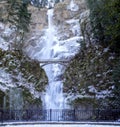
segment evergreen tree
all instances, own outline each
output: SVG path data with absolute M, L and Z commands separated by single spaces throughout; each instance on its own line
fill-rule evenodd
M 4 23 L 10 22 L 8 23 L 11 24 L 12 28 L 14 25 L 16 32 L 15 48 L 16 50 L 16 48 L 19 50 L 21 50 L 21 45 L 22 47 L 23 39 L 26 31 L 27 33 L 29 29 L 30 19 L 31 19 L 31 15 L 28 11 L 28 6 L 30 2 L 30 0 L 1 0 L 0 3 L 0 21 Z M 21 39 L 17 40 L 17 36 L 21 37 L 19 38 Z M 19 49 L 18 48 L 19 47 Z
M 27 30 L 28 32 L 29 27 L 31 14 L 29 13 L 27 8 L 28 6 L 29 1 L 25 0 L 27 1 L 23 0 L 25 1 L 19 0 L 10 0 L 6 1 L 8 2 L 8 21 L 17 27 L 17 30 L 21 30 L 26 32 Z
M 109 46 L 112 51 L 118 53 L 119 55 L 120 51 L 120 47 L 119 43 L 120 37 L 120 10 L 119 5 L 120 7 L 120 1 L 118 0 L 87 0 L 87 3 L 90 10 L 90 19 L 94 36 L 99 43 L 106 47 Z
M 113 92 L 113 96 L 110 101 L 111 101 L 111 104 L 113 108 L 119 108 L 120 106 L 120 58 L 119 61 L 114 69 L 113 74 L 113 79 L 115 83 L 114 86 Z

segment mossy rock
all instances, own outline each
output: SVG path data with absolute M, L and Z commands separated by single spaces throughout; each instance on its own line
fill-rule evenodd
M 40 67 L 39 62 L 32 60 L 29 58 L 25 56 L 20 52 L 19 51 L 3 52 L 0 50 L 1 58 L 1 67 L 7 68 L 6 69 L 6 71 L 12 74 L 13 76 L 14 74 L 13 78 L 14 82 L 18 82 L 18 81 L 17 77 L 15 80 L 15 76 L 19 75 L 19 73 L 21 73 L 23 77 L 24 78 L 25 78 L 27 82 L 32 83 L 35 85 L 36 90 L 42 92 L 45 88 L 45 84 L 46 86 L 48 79 L 47 81 L 47 77 L 43 69 Z
M 117 64 L 118 58 L 118 56 L 112 54 L 109 50 L 107 51 L 100 45 L 91 45 L 88 47 L 81 47 L 81 49 L 79 53 L 72 59 L 69 65 L 64 74 L 64 92 L 68 94 L 68 95 L 72 93 L 72 94 L 77 95 L 87 95 L 91 96 L 96 95 L 96 96 L 103 93 L 103 94 L 104 97 L 110 96 L 112 94 L 109 92 L 109 95 L 105 94 L 104 95 L 104 91 L 110 91 L 111 91 L 113 87 L 115 84 L 115 80 L 113 78 L 113 72 L 114 68 Z M 90 87 L 92 87 L 96 90 L 95 91 L 91 91 Z
M 92 109 L 97 107 L 97 102 L 95 98 L 85 97 L 81 98 L 78 98 L 70 102 L 73 108 L 74 107 L 76 109 L 84 109 L 82 110 L 87 109 Z
M 42 107 L 42 103 L 41 98 L 35 98 L 34 95 L 31 94 L 29 90 L 30 89 L 28 89 L 23 86 L 19 87 L 22 89 L 22 93 L 23 99 L 24 103 L 23 101 L 24 105 L 24 109 L 30 108 L 37 107 L 41 108 Z
M 40 67 L 39 62 L 32 60 L 19 51 L 2 51 L 2 49 L 0 49 L 0 67 L 6 71 L 6 73 L 10 74 L 11 75 L 11 79 L 14 85 L 14 87 L 19 87 L 23 88 L 23 94 L 25 102 L 26 104 L 27 102 L 28 106 L 31 104 L 36 105 L 40 104 L 41 106 L 41 100 L 40 98 L 36 98 L 30 91 L 30 90 L 29 86 L 26 86 L 27 84 L 30 85 L 32 84 L 32 87 L 36 89 L 34 90 L 39 93 L 39 94 L 44 91 L 48 82 L 47 76 L 46 75 L 43 69 Z M 5 85 L 7 88 L 7 84 L 2 84 Z

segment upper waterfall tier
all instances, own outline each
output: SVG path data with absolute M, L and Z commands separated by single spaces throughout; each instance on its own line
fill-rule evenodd
M 60 60 L 64 61 L 65 60 L 69 60 L 73 57 L 74 57 L 76 53 L 80 50 L 80 43 L 83 39 L 80 28 L 79 19 L 78 14 L 79 16 L 80 9 L 79 5 L 76 4 L 80 2 L 79 0 L 70 1 L 65 0 L 65 1 L 58 4 L 53 8 L 45 9 L 44 9 L 38 13 L 40 13 L 39 16 L 41 17 L 37 18 L 36 22 L 39 21 L 44 21 L 44 26 L 42 23 L 36 24 L 34 31 L 34 33 L 30 34 L 31 37 L 29 38 L 28 43 L 26 43 L 24 50 L 32 59 L 35 59 L 39 61 L 42 60 Z M 61 109 L 66 108 L 66 98 L 64 97 L 63 90 L 63 80 L 62 76 L 66 67 L 62 64 L 60 63 L 50 63 L 43 66 L 43 67 L 47 75 L 49 83 L 46 89 L 45 93 L 42 94 L 43 105 L 46 109 L 50 108 L 51 109 Z M 50 3 L 48 4 L 51 4 L 51 0 Z M 76 3 L 73 2 L 77 1 L 76 2 Z M 68 2 L 68 4 L 65 3 Z

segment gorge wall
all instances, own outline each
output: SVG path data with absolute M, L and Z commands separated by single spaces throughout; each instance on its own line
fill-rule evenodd
M 55 35 L 60 43 L 58 48 L 56 48 L 56 41 L 52 48 L 54 52 L 54 58 L 58 58 L 71 61 L 68 64 L 66 70 L 64 67 L 64 74 L 57 77 L 57 80 L 63 80 L 63 90 L 67 99 L 69 103 L 72 107 L 81 108 L 87 108 L 113 106 L 114 101 L 113 94 L 114 96 L 113 90 L 115 85 L 115 81 L 113 77 L 119 69 L 119 66 L 114 67 L 119 61 L 119 59 L 114 53 L 110 52 L 109 47 L 104 47 L 95 42 L 95 41 L 92 37 L 92 35 L 89 18 L 89 11 L 86 6 L 85 0 L 74 0 L 74 4 L 69 0 L 63 0 L 65 1 L 56 4 L 54 8 L 54 12 L 52 20 L 56 31 Z M 30 105 L 37 105 L 41 106 L 41 93 L 45 90 L 48 80 L 44 71 L 40 66 L 39 59 L 45 46 L 44 36 L 46 31 L 48 27 L 47 8 L 40 8 L 29 6 L 29 10 L 32 14 L 30 28 L 30 32 L 25 33 L 25 37 L 22 49 L 23 53 L 15 51 L 15 37 L 16 33 L 9 28 L 9 24 L 6 25 L 0 22 L 0 74 L 1 72 L 0 81 L 0 95 L 1 99 L 0 106 L 3 107 L 3 99 L 5 95 L 9 98 L 9 90 L 19 87 L 23 90 L 26 106 Z
M 71 0 L 64 0 L 64 2 L 57 3 L 54 8 L 53 24 L 55 25 L 57 32 L 57 37 L 59 41 L 66 40 L 70 38 L 78 36 L 82 36 L 80 30 L 80 26 L 79 22 L 80 16 L 82 13 L 86 11 L 86 6 L 84 2 L 86 1 L 82 0 L 74 0 L 74 7 L 71 7 Z M 33 51 L 33 55 L 35 50 L 36 51 L 37 49 L 40 50 L 39 48 L 35 48 L 38 47 L 35 45 L 39 44 L 39 41 L 41 40 L 37 39 L 44 35 L 45 30 L 48 26 L 47 15 L 46 16 L 47 10 L 48 9 L 44 8 L 39 10 L 38 8 L 33 7 L 29 7 L 31 12 L 32 12 L 32 19 L 30 29 L 30 33 L 28 33 L 27 38 L 24 45 L 25 52 L 31 56 L 32 56 L 32 54 L 30 50 L 31 48 Z M 41 48 L 42 50 L 42 45 L 44 45 L 43 43 L 39 45 Z M 81 38 L 82 40 L 82 37 Z
M 16 50 L 16 41 L 19 41 L 19 35 L 16 39 L 16 31 L 9 25 L 11 24 L 6 24 L 0 23 L 0 32 L 1 30 L 0 37 L 0 49 L 1 47 L 0 54 L 1 65 L 0 67 L 1 75 L 0 79 L 1 99 L 1 107 L 3 107 L 3 102 L 6 97 L 7 101 L 5 105 L 8 109 L 9 106 L 10 100 L 10 89 L 13 89 L 14 92 L 16 88 L 20 88 L 23 90 L 23 94 L 24 100 L 26 107 L 30 104 L 33 105 L 41 105 L 40 98 L 41 98 L 41 94 L 45 89 L 47 82 L 47 78 L 43 70 L 39 65 L 38 59 L 37 61 L 36 57 L 33 57 L 35 52 L 40 51 L 45 43 L 40 43 L 40 39 L 43 34 L 45 34 L 45 29 L 49 28 L 48 27 L 48 23 L 47 16 L 46 14 L 48 9 L 46 8 L 39 9 L 35 7 L 31 6 L 29 6 L 29 11 L 31 12 L 32 16 L 30 28 L 30 32 L 26 33 L 26 37 L 22 48 L 24 53 L 22 54 L 20 50 L 20 52 Z M 86 9 L 86 5 L 84 4 L 84 0 L 75 0 L 73 5 L 70 0 L 66 0 L 62 2 L 55 5 L 54 9 L 54 13 L 53 20 L 58 32 L 56 33 L 59 41 L 61 41 L 61 47 L 67 47 L 66 55 L 64 57 L 66 59 L 70 58 L 70 59 L 74 56 L 73 51 L 77 50 L 76 51 L 76 54 L 79 49 L 80 44 L 76 43 L 76 40 L 81 41 L 83 38 L 80 31 L 79 19 L 82 12 L 83 13 Z M 4 7 L 5 6 L 0 6 L 1 12 L 1 16 L 5 16 L 4 13 L 7 15 Z M 56 58 L 58 56 L 57 52 L 56 54 Z M 60 58 L 62 58 L 63 57 L 61 54 Z M 62 52 L 64 53 L 64 49 Z M 4 5 L 4 1 L 3 4 Z
M 32 20 L 31 29 L 30 33 L 27 35 L 27 39 L 25 42 L 24 47 L 24 51 L 29 57 L 38 61 L 51 60 L 69 60 L 75 56 L 75 55 L 79 50 L 81 41 L 83 41 L 83 37 L 81 32 L 80 21 L 86 10 L 86 6 L 84 2 L 85 1 L 80 1 L 66 0 L 63 2 L 57 3 L 54 7 L 53 9 L 49 8 L 48 9 L 44 8 L 39 13 L 39 9 L 29 7 L 31 11 L 36 13 L 31 13 L 33 14 L 32 16 L 34 20 Z M 51 64 L 49 69 L 49 65 L 46 65 L 46 67 L 42 67 L 45 69 L 49 79 L 49 84 L 47 88 L 45 93 L 42 94 L 46 97 L 42 97 L 45 104 L 46 105 L 42 107 L 53 108 L 61 108 L 65 108 L 65 104 L 63 104 L 63 99 L 65 102 L 65 100 L 62 94 L 62 89 L 63 89 L 62 85 L 63 79 L 63 74 L 65 69 L 66 68 L 58 64 L 54 64 L 54 65 Z
M 3 108 L 9 108 L 11 102 L 12 104 L 12 108 L 18 108 L 18 110 L 20 105 L 22 105 L 17 101 L 21 98 L 23 98 L 23 106 L 24 108 L 33 107 L 37 105 L 41 107 L 41 103 L 40 94 L 44 89 L 45 91 L 45 85 L 46 85 L 48 80 L 44 71 L 41 67 L 40 69 L 39 63 L 36 61 L 32 60 L 26 56 L 21 51 L 17 50 L 15 50 L 15 41 L 16 35 L 15 31 L 9 28 L 9 24 L 5 25 L 7 24 L 0 23 L 0 107 Z M 16 98 L 19 94 L 19 92 L 16 93 L 16 92 L 18 88 L 18 91 L 22 90 L 22 93 L 20 98 Z M 18 104 L 17 105 L 13 105 L 16 103 Z M 12 95 L 13 95 L 11 98 L 9 97 Z

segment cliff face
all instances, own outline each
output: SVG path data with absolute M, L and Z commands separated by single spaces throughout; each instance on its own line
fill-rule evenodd
M 84 2 L 84 0 L 74 0 L 74 4 L 73 2 L 72 4 L 70 0 L 64 0 L 64 2 L 59 3 L 55 5 L 54 10 L 53 23 L 57 31 L 57 37 L 59 41 L 69 40 L 71 38 L 78 36 L 82 39 L 77 41 L 80 41 L 81 47 L 79 51 L 77 49 L 77 53 L 76 57 L 72 56 L 73 58 L 70 63 L 64 75 L 64 91 L 69 101 L 72 105 L 81 108 L 83 104 L 84 105 L 83 107 L 88 106 L 86 107 L 90 107 L 90 105 L 100 107 L 104 106 L 103 107 L 110 105 L 112 105 L 111 99 L 113 96 L 113 91 L 115 86 L 115 82 L 113 78 L 115 66 L 119 59 L 115 54 L 110 52 L 109 47 L 104 48 L 104 47 L 100 45 L 93 40 L 92 41 L 92 37 L 89 18 L 89 9 L 88 11 Z M 37 25 L 36 26 L 34 30 L 37 32 L 33 34 L 31 31 L 32 37 L 25 45 L 25 49 L 30 56 L 34 56 L 29 52 L 33 49 L 33 54 L 37 51 L 41 50 L 43 47 L 44 43 L 40 43 L 40 47 L 36 47 L 36 45 L 40 42 L 36 41 L 38 36 L 39 38 L 44 35 L 44 30 L 48 27 L 47 20 L 47 16 L 41 16 L 44 14 L 42 14 L 37 17 L 41 17 L 44 25 Z M 48 11 L 43 9 L 42 13 Z M 74 49 L 70 47 L 69 49 L 70 50 Z M 70 43 L 69 43 L 69 47 L 72 44 Z
M 56 34 L 58 41 L 64 41 L 71 38 L 77 37 L 81 37 L 79 40 L 80 42 L 82 38 L 80 27 L 80 25 L 79 21 L 81 17 L 82 13 L 86 11 L 86 6 L 84 2 L 84 0 L 74 0 L 74 3 L 71 2 L 71 0 L 64 0 L 64 2 L 57 3 L 54 8 L 54 13 L 52 19 L 52 21 L 56 31 Z M 31 57 L 38 51 L 42 50 L 43 47 L 45 43 L 44 42 L 40 43 L 41 38 L 45 35 L 45 32 L 48 27 L 48 19 L 47 10 L 49 9 L 44 8 L 39 10 L 39 9 L 34 7 L 30 7 L 30 11 L 32 12 L 32 22 L 30 26 L 30 33 L 28 33 L 24 46 L 24 51 Z M 31 52 L 32 49 L 32 54 Z
M 22 90 L 21 98 L 23 98 L 23 107 L 27 108 L 30 107 L 30 104 L 39 105 L 41 105 L 41 101 L 40 98 L 41 92 L 45 90 L 45 86 L 47 83 L 47 78 L 45 73 L 43 69 L 40 68 L 39 63 L 25 56 L 26 55 L 20 52 L 22 51 L 16 50 L 15 50 L 19 44 L 19 39 L 20 35 L 18 36 L 16 36 L 17 34 L 13 26 L 12 26 L 8 23 L 4 22 L 0 22 L 0 108 L 9 108 L 11 102 L 10 97 L 12 94 L 13 96 L 13 100 L 15 99 L 15 95 L 17 95 L 20 93 L 14 93 L 15 89 L 17 91 L 18 88 Z M 5 16 L 4 13 L 7 15 L 7 13 L 4 7 L 5 7 L 3 2 L 3 6 L 0 5 L 0 10 L 1 18 L 4 18 L 1 16 Z M 19 99 L 18 98 L 16 102 L 14 101 L 15 104 Z M 18 108 L 16 107 L 11 107 L 14 108 Z M 3 101 L 6 100 L 6 102 Z
M 56 26 L 58 26 L 59 35 L 62 37 L 59 39 L 67 39 L 78 35 L 81 36 L 80 25 L 80 23 L 79 22 L 81 17 L 80 17 L 86 10 L 87 9 L 85 4 L 84 1 L 79 0 L 75 0 L 73 4 L 70 0 L 66 0 L 62 3 L 58 3 L 55 7 L 54 16 L 54 21 Z
M 34 59 L 36 57 L 31 57 L 35 54 L 33 53 L 38 51 L 38 52 L 43 48 L 44 44 L 44 42 L 40 43 L 41 38 L 45 33 L 45 31 L 48 27 L 48 18 L 47 13 L 48 9 L 46 8 L 39 9 L 35 7 L 31 6 L 29 6 L 29 11 L 31 12 L 32 16 L 30 28 L 30 32 L 26 33 L 26 37 L 24 41 L 23 48 L 23 50 L 25 54 L 21 54 L 22 53 L 18 51 L 14 51 L 19 44 L 18 45 L 20 35 L 18 36 L 15 30 L 10 24 L 6 24 L 0 23 L 0 70 L 1 74 L 0 79 L 0 90 L 1 100 L 0 104 L 2 108 L 3 104 L 3 99 L 6 95 L 7 99 L 7 107 L 9 104 L 9 97 L 10 89 L 13 89 L 19 87 L 23 90 L 23 95 L 25 103 L 29 105 L 31 103 L 37 104 L 37 102 L 39 103 L 40 92 L 44 91 L 45 86 L 47 83 L 47 78 L 43 70 L 40 68 L 39 64 L 40 63 L 30 59 Z M 65 58 L 66 58 L 70 55 L 72 58 L 75 54 L 72 55 L 73 51 L 77 49 L 77 52 L 79 48 L 79 44 L 76 44 L 76 40 L 80 41 L 83 39 L 81 34 L 79 21 L 80 17 L 81 14 L 86 10 L 86 6 L 85 5 L 84 0 L 74 0 L 74 3 L 71 3 L 71 0 L 64 0 L 64 2 L 59 3 L 55 5 L 53 18 L 52 20 L 54 25 L 57 32 L 56 34 L 58 39 L 61 43 L 60 45 L 64 47 L 64 44 L 67 49 Z M 6 6 L 4 2 L 0 4 L 0 17 L 7 16 Z M 25 57 L 26 53 L 30 58 Z M 58 53 L 55 53 L 56 57 L 58 56 Z M 60 58 L 63 57 L 61 54 Z M 64 53 L 64 51 L 61 52 Z M 71 52 L 70 54 L 68 53 Z
M 93 105 L 98 107 L 111 106 L 112 104 L 108 103 L 108 98 L 112 97 L 113 95 L 113 91 L 115 84 L 115 82 L 113 78 L 115 65 L 118 60 L 118 59 L 115 55 L 110 53 L 108 48 L 103 48 L 102 46 L 98 45 L 91 45 L 87 47 L 86 46 L 81 48 L 82 50 L 74 57 L 66 71 L 64 75 L 65 80 L 64 81 L 64 92 L 68 94 L 67 95 L 69 99 L 72 104 L 73 105 L 79 108 L 80 108 L 81 104 L 84 105 L 88 106 Z
M 40 68 L 39 63 L 28 58 L 23 54 L 18 51 L 4 51 L 0 49 L 0 74 L 1 72 L 0 79 L 0 91 L 1 97 L 0 95 L 1 101 L 1 108 L 3 107 L 3 102 L 2 102 L 6 97 L 6 102 L 4 102 L 5 105 L 7 105 L 3 108 L 9 108 L 9 104 L 12 103 L 10 97 L 12 95 L 14 96 L 12 97 L 14 102 L 13 104 L 19 102 L 16 99 L 17 96 L 19 96 L 19 92 L 15 93 L 13 92 L 17 91 L 18 87 L 20 89 L 22 93 L 20 98 L 23 98 L 23 107 L 27 108 L 32 106 L 32 105 L 30 106 L 30 104 L 34 103 L 34 107 L 36 105 L 41 105 L 40 95 L 41 95 L 40 93 L 45 90 L 45 86 L 47 83 L 47 78 L 44 71 Z M 19 107 L 12 107 L 14 109 Z M 15 103 L 15 99 L 16 101 Z
M 86 17 L 86 13 L 87 9 L 85 4 L 84 1 L 76 0 L 73 1 L 69 0 L 64 0 L 64 2 L 57 3 L 54 8 L 47 9 L 45 8 L 38 10 L 38 9 L 34 7 L 30 7 L 30 11 L 32 12 L 32 23 L 30 27 L 30 32 L 26 35 L 26 39 L 24 45 L 24 51 L 30 58 L 35 59 L 38 61 L 46 59 L 67 60 L 65 59 L 69 60 L 74 57 L 77 52 L 78 54 L 78 52 L 80 48 L 80 44 L 83 40 L 83 36 L 81 32 L 81 20 L 83 20 L 83 17 Z M 63 68 L 60 64 L 56 65 L 56 63 L 54 67 L 51 65 L 52 74 L 50 75 L 56 75 L 57 75 L 54 81 L 59 81 L 63 79 L 62 73 L 64 72 L 64 66 Z M 53 77 L 51 76 L 51 80 Z M 51 92 L 52 91 L 48 92 L 51 93 Z M 61 67 L 62 69 L 60 70 Z M 62 88 L 62 83 L 61 86 Z
M 118 87 L 120 79 L 119 71 L 120 59 L 119 55 L 118 55 L 111 51 L 109 47 L 105 47 L 96 42 L 92 36 L 92 33 L 90 23 L 89 14 L 89 10 L 86 10 L 81 14 L 81 18 L 79 19 L 81 31 L 82 37 L 83 35 L 83 40 L 81 43 L 81 47 L 78 53 L 74 57 L 71 61 L 64 74 L 64 91 L 70 103 L 73 107 L 84 109 L 85 108 L 94 108 L 92 107 L 103 108 L 109 107 L 112 108 L 118 108 L 119 106 L 119 95 L 117 91 L 116 93 L 117 89 L 119 92 L 119 87 Z M 116 74 L 116 79 L 115 77 Z
M 66 69 L 64 76 L 60 76 L 61 79 L 64 79 L 64 91 L 70 103 L 74 106 L 79 108 L 92 105 L 97 106 L 101 106 L 109 105 L 108 97 L 112 97 L 113 93 L 113 90 L 115 86 L 115 82 L 113 78 L 114 72 L 114 68 L 119 59 L 115 54 L 110 52 L 108 47 L 104 48 L 93 40 L 92 41 L 92 37 L 89 19 L 89 11 L 86 6 L 85 0 L 74 0 L 74 4 L 69 0 L 63 0 L 65 1 L 56 4 L 54 8 L 54 14 L 53 12 L 52 22 L 55 29 L 55 35 L 59 44 L 56 50 L 56 41 L 52 48 L 56 53 L 54 54 L 54 58 L 67 59 L 71 60 Z M 13 88 L 19 86 L 24 90 L 23 93 L 27 104 L 30 102 L 34 103 L 38 101 L 40 93 L 44 90 L 47 83 L 47 78 L 44 71 L 40 68 L 39 63 L 39 58 L 46 47 L 46 43 L 44 40 L 47 28 L 48 28 L 48 17 L 47 13 L 48 9 L 44 8 L 39 9 L 33 6 L 29 6 L 29 11 L 31 12 L 32 16 L 30 27 L 30 32 L 26 33 L 26 37 L 24 41 L 23 48 L 24 54 L 20 54 L 19 52 L 13 51 L 15 46 L 16 35 L 15 31 L 9 28 L 9 25 L 7 25 L 0 23 L 0 69 L 1 74 L 0 79 L 0 94 L 3 101 L 4 94 L 8 94 L 7 92 L 9 88 Z M 0 8 L 3 12 L 4 9 L 1 5 Z M 25 58 L 26 53 L 30 59 Z M 35 95 L 38 99 L 38 100 L 35 99 Z M 31 59 L 37 59 L 35 61 Z M 63 56 L 64 52 L 66 54 Z M 2 80 L 4 77 L 4 81 Z M 8 84 L 12 84 L 11 86 Z M 23 84 L 27 84 L 26 86 Z

